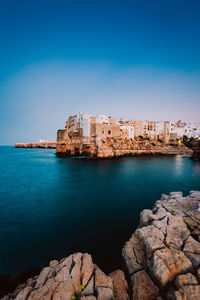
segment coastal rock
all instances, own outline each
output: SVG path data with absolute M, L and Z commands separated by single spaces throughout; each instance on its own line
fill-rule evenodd
M 28 279 L 26 283 L 18 285 L 14 291 L 3 298 L 5 300 L 78 300 L 154 300 L 175 300 L 200 299 L 200 243 L 198 237 L 198 230 L 200 230 L 200 213 L 197 209 L 200 203 L 199 192 L 195 191 L 191 191 L 188 197 L 183 197 L 181 192 L 175 192 L 162 196 L 162 199 L 157 201 L 152 210 L 144 210 L 140 216 L 140 224 L 129 240 L 125 244 L 122 251 L 123 266 L 125 274 L 120 269 L 113 272 L 108 276 L 93 263 L 92 258 L 89 254 L 76 253 L 65 258 L 60 261 L 55 260 L 50 262 L 49 266 L 42 269 L 39 275 Z
M 171 192 L 170 195 L 162 195 L 162 198 L 156 202 L 152 210 L 144 210 L 140 215 L 140 223 L 137 229 L 130 239 L 125 245 L 122 252 L 126 274 L 133 291 L 133 299 L 163 299 L 161 298 L 172 300 L 200 299 L 199 291 L 200 263 L 200 245 L 197 234 L 200 224 L 200 214 L 197 210 L 199 203 L 199 192 L 192 191 L 188 197 L 183 197 L 182 192 Z M 151 283 L 145 284 L 146 279 L 141 279 L 147 275 Z M 146 289 L 148 291 L 146 296 Z
M 128 288 L 128 285 L 123 272 L 121 270 L 117 270 L 110 274 L 110 276 L 112 279 L 113 283 L 113 287 L 115 300 L 129 300 L 129 297 L 127 292 Z
M 174 279 L 177 274 L 180 274 L 192 270 L 192 264 L 190 260 L 183 254 L 183 252 L 173 249 L 169 250 L 168 248 L 163 248 L 165 249 L 157 250 L 155 253 L 152 259 L 152 272 L 160 285 L 164 286 L 169 282 L 170 282 Z
M 178 289 L 183 286 L 188 285 L 198 285 L 198 282 L 196 278 L 193 274 L 189 273 L 186 274 L 178 275 L 175 281 L 175 285 L 177 289 Z
M 7 300 L 17 299 L 18 300 L 67 300 L 77 299 L 96 300 L 114 300 L 114 291 L 112 278 L 103 273 L 97 266 L 93 264 L 92 257 L 88 254 L 76 253 L 66 258 L 62 259 L 60 262 L 56 261 L 51 261 L 49 267 L 43 268 L 39 275 L 35 278 L 28 279 L 27 283 L 18 287 L 15 291 L 7 296 Z M 124 287 L 126 282 L 122 271 L 117 276 L 124 279 L 123 283 Z M 119 279 L 118 283 L 122 282 Z
M 142 300 L 140 299 L 147 300 L 154 300 L 159 294 L 159 290 L 158 288 L 153 282 L 147 273 L 143 270 L 144 271 L 140 271 L 135 274 L 134 273 L 133 279 L 134 283 L 133 288 L 133 295 L 132 299 L 135 300 Z

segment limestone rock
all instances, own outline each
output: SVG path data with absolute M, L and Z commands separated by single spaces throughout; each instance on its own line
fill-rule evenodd
M 173 248 L 180 249 L 184 241 L 186 240 L 190 233 L 186 225 L 181 217 L 177 216 L 169 216 L 168 220 L 168 224 L 166 232 L 167 236 L 166 237 L 166 245 L 171 248 L 171 247 Z
M 200 199 L 200 191 L 190 191 L 189 195 L 191 198 L 195 198 Z
M 140 271 L 136 273 L 135 273 L 133 277 L 134 284 L 133 287 L 133 300 L 154 300 L 159 294 L 159 290 L 157 286 L 156 286 L 148 275 L 145 271 Z
M 178 275 L 175 281 L 176 288 L 178 289 L 183 286 L 188 285 L 198 285 L 197 279 L 196 278 L 193 274 L 189 273 L 186 274 Z
M 17 295 L 15 299 L 18 300 L 26 300 L 31 290 L 31 287 L 27 287 L 25 288 Z
M 172 199 L 182 197 L 183 193 L 182 195 L 182 192 L 170 192 L 170 198 Z
M 87 253 L 83 255 L 83 264 L 81 272 L 82 270 L 82 285 L 85 287 L 87 284 L 92 275 L 93 271 L 93 264 L 92 260 L 91 255 L 88 255 Z
M 190 253 L 200 254 L 200 242 L 198 242 L 190 236 L 189 236 L 185 243 L 185 245 L 183 249 L 184 252 L 192 252 Z
M 180 299 L 185 300 L 189 299 L 192 300 L 199 300 L 200 298 L 200 285 L 187 285 L 182 287 L 181 287 L 179 291 L 182 298 Z
M 197 279 L 200 284 L 200 267 L 197 271 Z
M 129 297 L 127 292 L 128 288 L 128 285 L 123 272 L 121 270 L 117 270 L 115 271 L 109 275 L 112 279 L 113 283 L 113 288 L 114 292 L 115 300 L 129 300 Z
M 154 254 L 154 255 L 152 259 L 152 272 L 158 281 L 161 286 L 165 286 L 167 283 L 172 281 L 177 274 L 180 274 L 192 270 L 192 265 L 189 259 L 182 252 L 175 249 L 168 250 L 170 249 L 166 248 L 163 248 L 165 249 L 157 250 Z

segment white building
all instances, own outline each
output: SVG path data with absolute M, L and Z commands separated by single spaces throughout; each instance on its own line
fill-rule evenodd
M 96 118 L 96 123 L 107 124 L 108 124 L 108 116 L 107 116 L 103 114 L 98 114 Z
M 83 137 L 84 136 L 90 136 L 90 119 L 92 115 L 88 112 L 80 112 L 79 114 L 78 112 L 77 118 L 80 125 L 80 127 L 82 130 Z
M 189 138 L 196 138 L 200 137 L 200 124 L 199 124 L 195 122 L 191 123 L 187 123 L 185 127 L 184 128 L 184 135 L 185 135 Z
M 160 122 L 156 122 L 156 133 L 155 131 L 156 135 L 163 135 L 164 133 L 164 121 L 158 121 Z
M 133 126 L 124 124 L 125 125 L 120 125 L 120 129 L 123 131 L 127 131 L 128 135 L 128 138 L 133 139 L 134 139 L 134 127 Z

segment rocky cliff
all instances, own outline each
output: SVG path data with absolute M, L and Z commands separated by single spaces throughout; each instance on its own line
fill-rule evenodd
M 193 152 L 192 157 L 193 159 L 197 159 L 200 160 L 200 139 L 197 139 L 193 141 L 192 144 L 192 148 Z
M 129 139 L 123 138 L 107 138 L 103 139 L 95 140 L 91 138 L 90 141 L 86 140 L 86 141 L 76 139 L 65 142 L 60 141 L 57 143 L 56 152 L 59 155 L 70 156 L 79 155 L 83 155 L 88 157 L 99 158 L 108 158 L 124 156 L 132 156 L 144 154 L 149 155 L 159 154 L 168 155 L 174 155 L 178 154 L 185 155 L 191 155 L 193 151 L 182 145 L 168 145 L 155 141 L 154 142 L 146 140 L 142 141 L 137 141 Z
M 152 211 L 148 209 L 142 211 L 140 217 L 140 224 L 122 250 L 123 270 L 117 270 L 111 274 L 107 275 L 94 264 L 89 254 L 76 253 L 65 258 L 60 261 L 51 261 L 48 267 L 44 268 L 39 275 L 29 279 L 26 283 L 20 285 L 11 293 L 1 299 L 32 300 L 40 299 L 47 300 L 148 300 L 160 300 L 164 299 L 189 300 L 200 300 L 200 192 L 195 191 L 191 191 L 188 197 L 183 197 L 181 192 L 173 192 L 168 195 L 162 195 L 161 200 L 157 201 Z

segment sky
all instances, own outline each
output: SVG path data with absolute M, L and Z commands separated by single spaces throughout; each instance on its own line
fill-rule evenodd
M 41 139 L 56 138 L 57 129 L 64 128 L 68 115 L 87 110 L 93 114 L 104 113 L 118 118 L 123 117 L 128 119 L 147 120 L 167 120 L 200 121 L 200 0 L 181 1 L 177 0 L 145 0 L 83 0 L 0 0 L 0 145 L 12 145 L 17 142 L 29 142 Z

